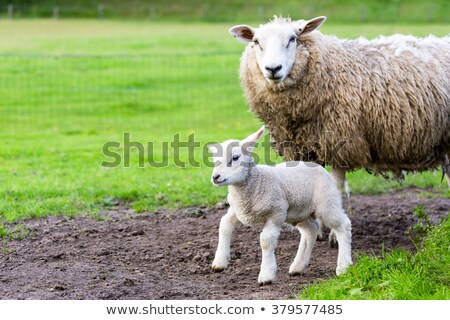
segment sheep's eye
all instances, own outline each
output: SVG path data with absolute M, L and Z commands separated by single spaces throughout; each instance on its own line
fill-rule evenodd
M 293 43 L 296 41 L 296 37 L 294 36 L 293 36 L 289 39 L 288 45 L 286 46 L 289 46 L 289 44 Z
M 261 45 L 258 40 L 254 39 L 253 42 L 255 45 L 259 46 L 259 47 L 262 52 L 263 49 Z

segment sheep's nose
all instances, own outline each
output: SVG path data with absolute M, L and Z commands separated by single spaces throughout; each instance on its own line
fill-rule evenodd
M 279 71 L 282 69 L 282 65 L 277 65 L 279 66 L 273 67 L 265 66 L 265 69 L 271 72 L 272 74 L 273 75 L 274 75 Z
M 220 174 L 216 174 L 218 175 L 214 175 L 213 178 L 212 176 L 213 180 L 216 180 L 220 178 Z

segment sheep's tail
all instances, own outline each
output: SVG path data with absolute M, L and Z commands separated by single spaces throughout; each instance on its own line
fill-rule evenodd
M 345 190 L 347 198 L 347 208 L 348 214 L 351 218 L 353 214 L 352 212 L 352 208 L 350 198 L 351 191 L 349 185 L 348 180 L 346 179 L 344 184 L 345 188 Z

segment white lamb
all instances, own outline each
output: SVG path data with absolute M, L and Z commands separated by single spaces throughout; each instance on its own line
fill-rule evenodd
M 260 130 L 241 141 L 235 140 L 228 140 L 220 144 L 209 145 L 209 149 L 213 154 L 215 166 L 212 175 L 212 183 L 216 186 L 229 186 L 228 199 L 230 208 L 220 222 L 218 247 L 212 265 L 213 271 L 221 271 L 227 267 L 229 262 L 231 237 L 234 229 L 238 222 L 253 226 L 263 226 L 260 236 L 260 242 L 262 250 L 262 260 L 258 281 L 260 285 L 270 284 L 275 278 L 277 269 L 275 249 L 283 223 L 287 223 L 297 227 L 302 235 L 297 254 L 289 269 L 291 275 L 301 274 L 307 268 L 318 233 L 316 218 L 321 218 L 324 224 L 332 229 L 336 234 L 339 248 L 336 272 L 339 276 L 352 263 L 351 254 L 351 223 L 342 207 L 341 195 L 330 174 L 318 164 L 303 162 L 286 162 L 275 166 L 255 165 L 251 153 L 255 145 L 264 132 L 264 126 Z

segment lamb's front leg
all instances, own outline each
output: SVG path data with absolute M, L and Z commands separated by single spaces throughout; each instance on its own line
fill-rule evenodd
M 262 250 L 262 258 L 261 267 L 258 279 L 259 284 L 262 285 L 271 284 L 275 279 L 277 270 L 277 266 L 275 254 L 275 250 L 280 232 L 281 228 L 281 224 L 276 223 L 270 219 L 266 223 L 260 235 L 260 242 Z
M 230 248 L 232 236 L 233 231 L 238 222 L 238 220 L 232 208 L 230 207 L 227 213 L 222 217 L 219 228 L 219 237 L 218 246 L 216 251 L 215 258 L 212 264 L 212 268 L 214 272 L 219 272 L 224 270 L 228 266 L 230 254 Z

